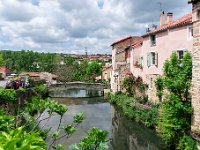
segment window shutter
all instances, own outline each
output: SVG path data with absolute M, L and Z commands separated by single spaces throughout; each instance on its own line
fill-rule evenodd
M 147 66 L 150 67 L 150 53 L 148 53 L 147 56 Z
M 158 54 L 159 53 L 155 52 L 155 66 L 158 67 Z
M 149 54 L 149 66 L 152 66 L 153 62 L 153 57 L 151 51 Z

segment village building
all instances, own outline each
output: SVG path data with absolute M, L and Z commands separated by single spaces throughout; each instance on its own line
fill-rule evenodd
M 40 76 L 39 72 L 23 72 L 19 74 L 20 79 L 26 81 L 27 83 L 29 79 L 36 80 L 34 81 L 39 80 L 40 80 Z
M 44 80 L 49 84 L 56 84 L 57 82 L 57 80 L 58 76 L 51 73 L 45 72 L 21 72 L 23 73 L 19 74 L 20 79 L 28 82 L 29 79 L 31 79 L 35 81 Z
M 5 67 L 0 67 L 0 79 L 5 79 L 7 76 L 11 74 L 11 70 Z
M 104 80 L 110 82 L 112 70 L 112 65 L 107 65 L 109 66 L 104 66 L 102 70 L 102 80 Z
M 138 62 L 142 69 L 140 73 L 142 77 L 144 82 L 148 84 L 148 89 L 147 93 L 149 100 L 150 100 L 156 103 L 158 101 L 158 97 L 156 95 L 155 79 L 159 76 L 163 75 L 163 67 L 166 60 L 170 58 L 170 57 L 173 52 L 177 53 L 179 60 L 183 59 L 183 56 L 186 51 L 191 51 L 192 49 L 193 36 L 192 19 L 192 14 L 188 14 L 179 19 L 175 21 L 173 21 L 173 14 L 171 13 L 167 13 L 167 23 L 165 20 L 165 14 L 163 11 L 160 16 L 160 27 L 155 26 L 151 29 L 147 29 L 147 33 L 146 34 L 141 37 L 143 37 L 143 41 L 140 54 L 138 61 L 136 60 Z M 132 73 L 135 74 L 135 72 L 139 69 L 133 69 Z M 138 47 L 137 49 L 136 47 L 136 53 L 137 51 Z
M 131 55 L 130 50 L 128 47 L 130 47 L 132 43 L 138 40 L 139 39 L 141 39 L 141 37 L 139 37 L 135 36 L 135 37 L 130 36 L 115 42 L 111 45 L 112 47 L 112 65 L 111 82 L 111 89 L 114 93 L 122 90 L 122 84 L 125 77 L 130 71 L 130 59 Z

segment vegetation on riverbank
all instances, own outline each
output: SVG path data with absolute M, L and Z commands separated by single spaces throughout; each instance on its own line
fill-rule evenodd
M 125 116 L 129 117 L 129 118 L 133 119 L 138 122 L 143 123 L 145 126 L 153 128 L 157 125 L 158 113 L 158 106 L 150 106 L 137 103 L 137 101 L 132 97 L 128 96 L 125 94 L 117 94 L 107 93 L 106 96 L 110 103 L 115 104 L 120 108 L 121 108 Z
M 172 149 L 181 149 L 184 147 L 185 150 L 193 150 L 197 149 L 196 144 L 192 139 L 189 134 L 191 129 L 191 119 L 193 111 L 191 104 L 191 95 L 189 91 L 191 86 L 192 74 L 192 57 L 188 52 L 184 55 L 183 60 L 179 60 L 176 54 L 177 53 L 173 53 L 170 59 L 165 62 L 164 67 L 164 75 L 158 79 L 156 83 L 158 92 L 161 99 L 164 94 L 164 100 L 160 108 L 160 112 L 157 129 L 158 132 L 168 147 Z M 164 93 L 164 90 L 169 92 Z
M 148 106 L 148 102 L 140 101 L 137 100 L 137 95 L 132 91 L 139 87 L 137 83 L 137 80 L 133 80 L 133 82 L 128 82 L 135 78 L 130 77 L 126 79 L 124 84 L 126 88 L 128 93 L 126 94 L 114 95 L 110 93 L 106 95 L 110 102 L 115 104 L 122 109 L 125 115 L 135 119 L 137 122 L 141 122 L 148 127 L 154 127 L 165 143 L 167 149 L 188 150 L 197 150 L 197 146 L 195 141 L 191 138 L 189 134 L 191 129 L 191 114 L 192 116 L 191 96 L 189 92 L 191 86 L 192 72 L 192 59 L 190 53 L 187 52 L 184 56 L 183 60 L 179 60 L 176 54 L 177 53 L 173 53 L 170 59 L 165 62 L 164 69 L 164 75 L 156 80 L 155 84 L 157 88 L 157 95 L 160 101 L 158 106 Z M 141 102 L 146 104 L 147 105 L 137 104 Z M 132 96 L 132 97 L 127 96 L 127 94 Z

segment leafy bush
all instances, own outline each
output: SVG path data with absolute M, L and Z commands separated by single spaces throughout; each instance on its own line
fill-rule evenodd
M 171 146 L 172 147 L 178 143 L 180 137 L 182 137 L 185 132 L 189 130 L 190 130 L 191 124 L 191 117 L 192 111 L 191 104 L 186 102 L 182 102 L 176 95 L 172 94 L 171 94 L 166 102 L 164 102 L 162 106 L 162 110 L 160 114 L 160 118 L 158 124 L 158 131 L 160 134 L 162 138 L 169 147 Z
M 36 96 L 40 96 L 43 100 L 44 99 L 48 97 L 48 88 L 44 85 L 40 85 L 32 88 L 33 92 Z
M 162 77 L 158 77 L 155 82 L 155 84 L 157 91 L 157 95 L 161 103 L 162 100 L 164 87 L 164 82 Z
M 0 133 L 0 149 L 7 150 L 26 150 L 30 149 L 39 150 L 45 150 L 46 148 L 46 144 L 44 140 L 39 136 L 39 133 L 32 132 L 31 134 L 25 132 L 22 127 L 20 127 L 13 130 L 12 130 L 8 133 L 4 132 L 3 131 L 1 135 Z
M 22 88 L 20 88 L 17 90 L 21 93 L 26 93 L 26 89 Z
M 2 103 L 6 102 L 13 103 L 16 101 L 16 91 L 12 89 L 0 89 L 0 103 Z
M 88 132 L 87 133 L 88 136 L 81 140 L 82 141 L 78 144 L 72 145 L 70 148 L 70 150 L 81 150 L 79 149 L 86 150 L 97 150 L 98 147 L 101 150 L 107 150 L 108 148 L 107 144 L 105 143 L 109 140 L 107 140 L 108 132 L 104 130 L 101 130 L 97 128 L 94 128 Z
M 2 131 L 5 132 L 7 132 L 14 128 L 14 122 L 15 118 L 11 116 L 5 115 L 0 115 L 0 135 Z
M 179 150 L 198 150 L 196 142 L 189 136 L 185 135 L 179 140 L 179 142 L 177 148 Z
M 34 87 L 46 84 L 46 80 L 42 79 L 43 80 L 39 80 L 29 79 L 30 87 Z
M 137 97 L 141 97 L 140 101 L 137 102 L 141 102 L 144 103 L 144 101 L 142 100 L 147 100 L 145 99 L 149 97 L 146 96 L 146 86 L 147 88 L 146 84 L 145 84 L 140 76 L 136 77 L 131 74 L 128 74 L 130 75 L 126 77 L 123 81 L 123 88 L 125 88 L 126 92 L 129 96 Z M 142 98 L 144 97 L 146 98 L 144 99 Z
M 116 95 L 109 93 L 107 94 L 106 95 L 107 100 L 108 99 L 110 103 L 115 104 L 122 109 L 123 112 L 125 116 L 135 119 L 135 121 L 143 123 L 145 126 L 150 127 L 155 127 L 157 123 L 158 115 L 158 109 L 160 109 L 156 106 L 146 108 L 144 108 L 137 106 L 137 101 L 135 101 L 133 97 L 129 97 L 129 96 L 123 94 L 119 95 Z M 143 106 L 145 107 L 145 105 L 141 105 Z

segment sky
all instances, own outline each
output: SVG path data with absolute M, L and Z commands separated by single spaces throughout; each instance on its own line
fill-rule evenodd
M 192 11 L 191 5 L 187 5 L 187 0 L 0 0 L 0 49 L 3 50 L 7 49 L 12 50 L 31 50 L 40 52 L 61 53 L 84 54 L 86 47 L 89 54 L 111 54 L 112 49 L 110 45 L 114 42 L 128 36 L 140 36 L 144 34 L 148 25 L 156 24 L 159 25 L 160 6 L 158 2 L 162 2 L 162 8 L 166 13 L 171 12 L 174 14 L 173 19 L 177 19 Z

